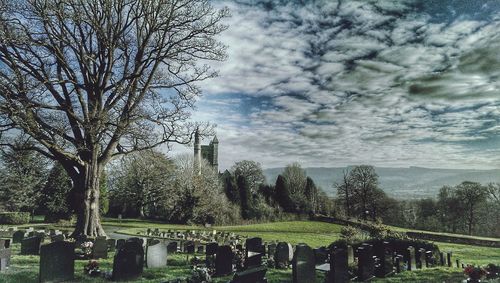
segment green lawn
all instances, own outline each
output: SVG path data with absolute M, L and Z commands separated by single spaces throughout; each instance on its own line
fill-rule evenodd
M 127 219 L 119 221 L 115 219 L 105 219 L 104 225 L 114 227 L 124 233 L 133 235 L 148 228 L 188 230 L 187 229 L 228 231 L 247 236 L 260 236 L 266 241 L 287 241 L 295 244 L 301 242 L 306 243 L 313 247 L 327 245 L 339 238 L 339 234 L 341 226 L 322 222 L 304 221 L 292 221 L 249 225 L 229 226 L 207 228 L 199 226 L 175 225 Z M 8 272 L 0 275 L 0 283 L 6 282 L 21 283 L 37 282 L 39 257 L 35 256 L 19 256 L 20 245 L 16 243 L 13 247 L 13 256 L 10 268 Z M 405 272 L 386 279 L 378 279 L 372 282 L 459 282 L 464 279 L 461 269 L 453 268 L 433 268 L 414 272 Z M 444 243 L 437 243 L 442 251 L 453 251 L 454 257 L 459 258 L 461 262 L 485 265 L 490 262 L 500 264 L 500 249 Z M 153 269 L 145 269 L 143 276 L 138 282 L 159 282 L 176 278 L 189 276 L 191 272 L 184 255 L 169 255 L 169 264 L 167 268 Z M 267 277 L 271 283 L 290 282 L 291 278 L 291 270 L 283 270 L 269 269 Z M 75 266 L 75 279 L 79 282 L 105 282 L 105 280 L 92 278 L 83 275 L 83 267 L 87 262 L 78 260 Z M 112 269 L 112 253 L 109 258 L 104 260 L 99 260 L 102 269 L 108 271 Z M 214 279 L 218 283 L 229 281 L 230 277 Z M 318 273 L 317 282 L 322 282 L 323 274 Z

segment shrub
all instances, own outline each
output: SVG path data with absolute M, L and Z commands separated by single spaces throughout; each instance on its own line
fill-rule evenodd
M 0 212 L 0 224 L 13 224 L 17 225 L 18 224 L 25 224 L 29 223 L 30 219 L 30 213 L 28 212 Z
M 344 226 L 341 228 L 340 235 L 341 239 L 343 239 L 348 243 L 352 243 L 360 241 L 362 241 L 365 239 L 364 235 L 362 231 L 352 226 Z

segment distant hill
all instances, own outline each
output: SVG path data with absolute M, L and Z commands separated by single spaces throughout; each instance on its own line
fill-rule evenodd
M 500 183 L 500 169 L 488 170 L 454 169 L 435 169 L 419 167 L 397 168 L 375 167 L 376 172 L 379 176 L 380 187 L 389 195 L 396 198 L 401 199 L 432 197 L 437 195 L 441 187 L 445 185 L 453 186 L 465 181 L 470 181 L 479 182 L 485 184 L 492 182 L 496 182 Z M 328 194 L 333 196 L 337 193 L 331 184 L 342 181 L 343 171 L 348 167 L 336 168 L 314 167 L 305 168 L 307 175 L 311 177 L 317 185 L 322 187 Z M 263 170 L 268 182 L 273 183 L 284 168 L 272 168 Z

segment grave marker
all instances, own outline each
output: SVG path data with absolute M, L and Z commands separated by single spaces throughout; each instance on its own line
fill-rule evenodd
M 72 281 L 74 277 L 74 265 L 75 257 L 74 253 L 75 247 L 74 243 L 61 241 L 51 243 L 41 246 L 40 251 L 39 282 L 51 282 Z

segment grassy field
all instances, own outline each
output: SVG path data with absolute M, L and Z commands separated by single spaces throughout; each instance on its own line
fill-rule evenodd
M 138 220 L 127 220 L 105 219 L 104 225 L 127 234 L 133 235 L 148 228 L 187 230 L 187 229 L 228 231 L 247 236 L 260 236 L 265 241 L 287 241 L 295 244 L 300 242 L 308 244 L 313 247 L 327 245 L 339 238 L 341 226 L 322 222 L 302 221 L 297 221 L 270 223 L 239 226 L 228 226 L 207 228 L 200 226 L 172 225 Z M 0 282 L 24 283 L 37 282 L 39 257 L 35 256 L 19 256 L 20 247 L 18 243 L 13 248 L 13 256 L 10 269 L 5 273 L 0 275 Z M 386 279 L 377 279 L 372 282 L 461 282 L 464 278 L 461 269 L 453 268 L 433 268 L 412 272 L 405 272 Z M 450 251 L 463 262 L 485 265 L 489 263 L 500 264 L 500 249 L 444 243 L 437 243 L 441 250 Z M 176 278 L 189 277 L 191 271 L 185 255 L 175 254 L 177 255 L 169 255 L 168 267 L 157 269 L 145 269 L 142 278 L 136 282 L 159 282 Z M 286 282 L 291 282 L 291 270 L 283 270 L 269 269 L 267 277 L 271 283 Z M 83 266 L 88 262 L 77 260 L 75 267 L 75 280 L 79 282 L 106 282 L 106 280 L 87 277 L 83 273 Z M 109 258 L 99 261 L 102 270 L 109 272 L 112 268 L 112 253 Z M 228 282 L 230 277 L 214 279 L 215 283 Z M 317 282 L 323 282 L 323 274 L 318 273 Z

